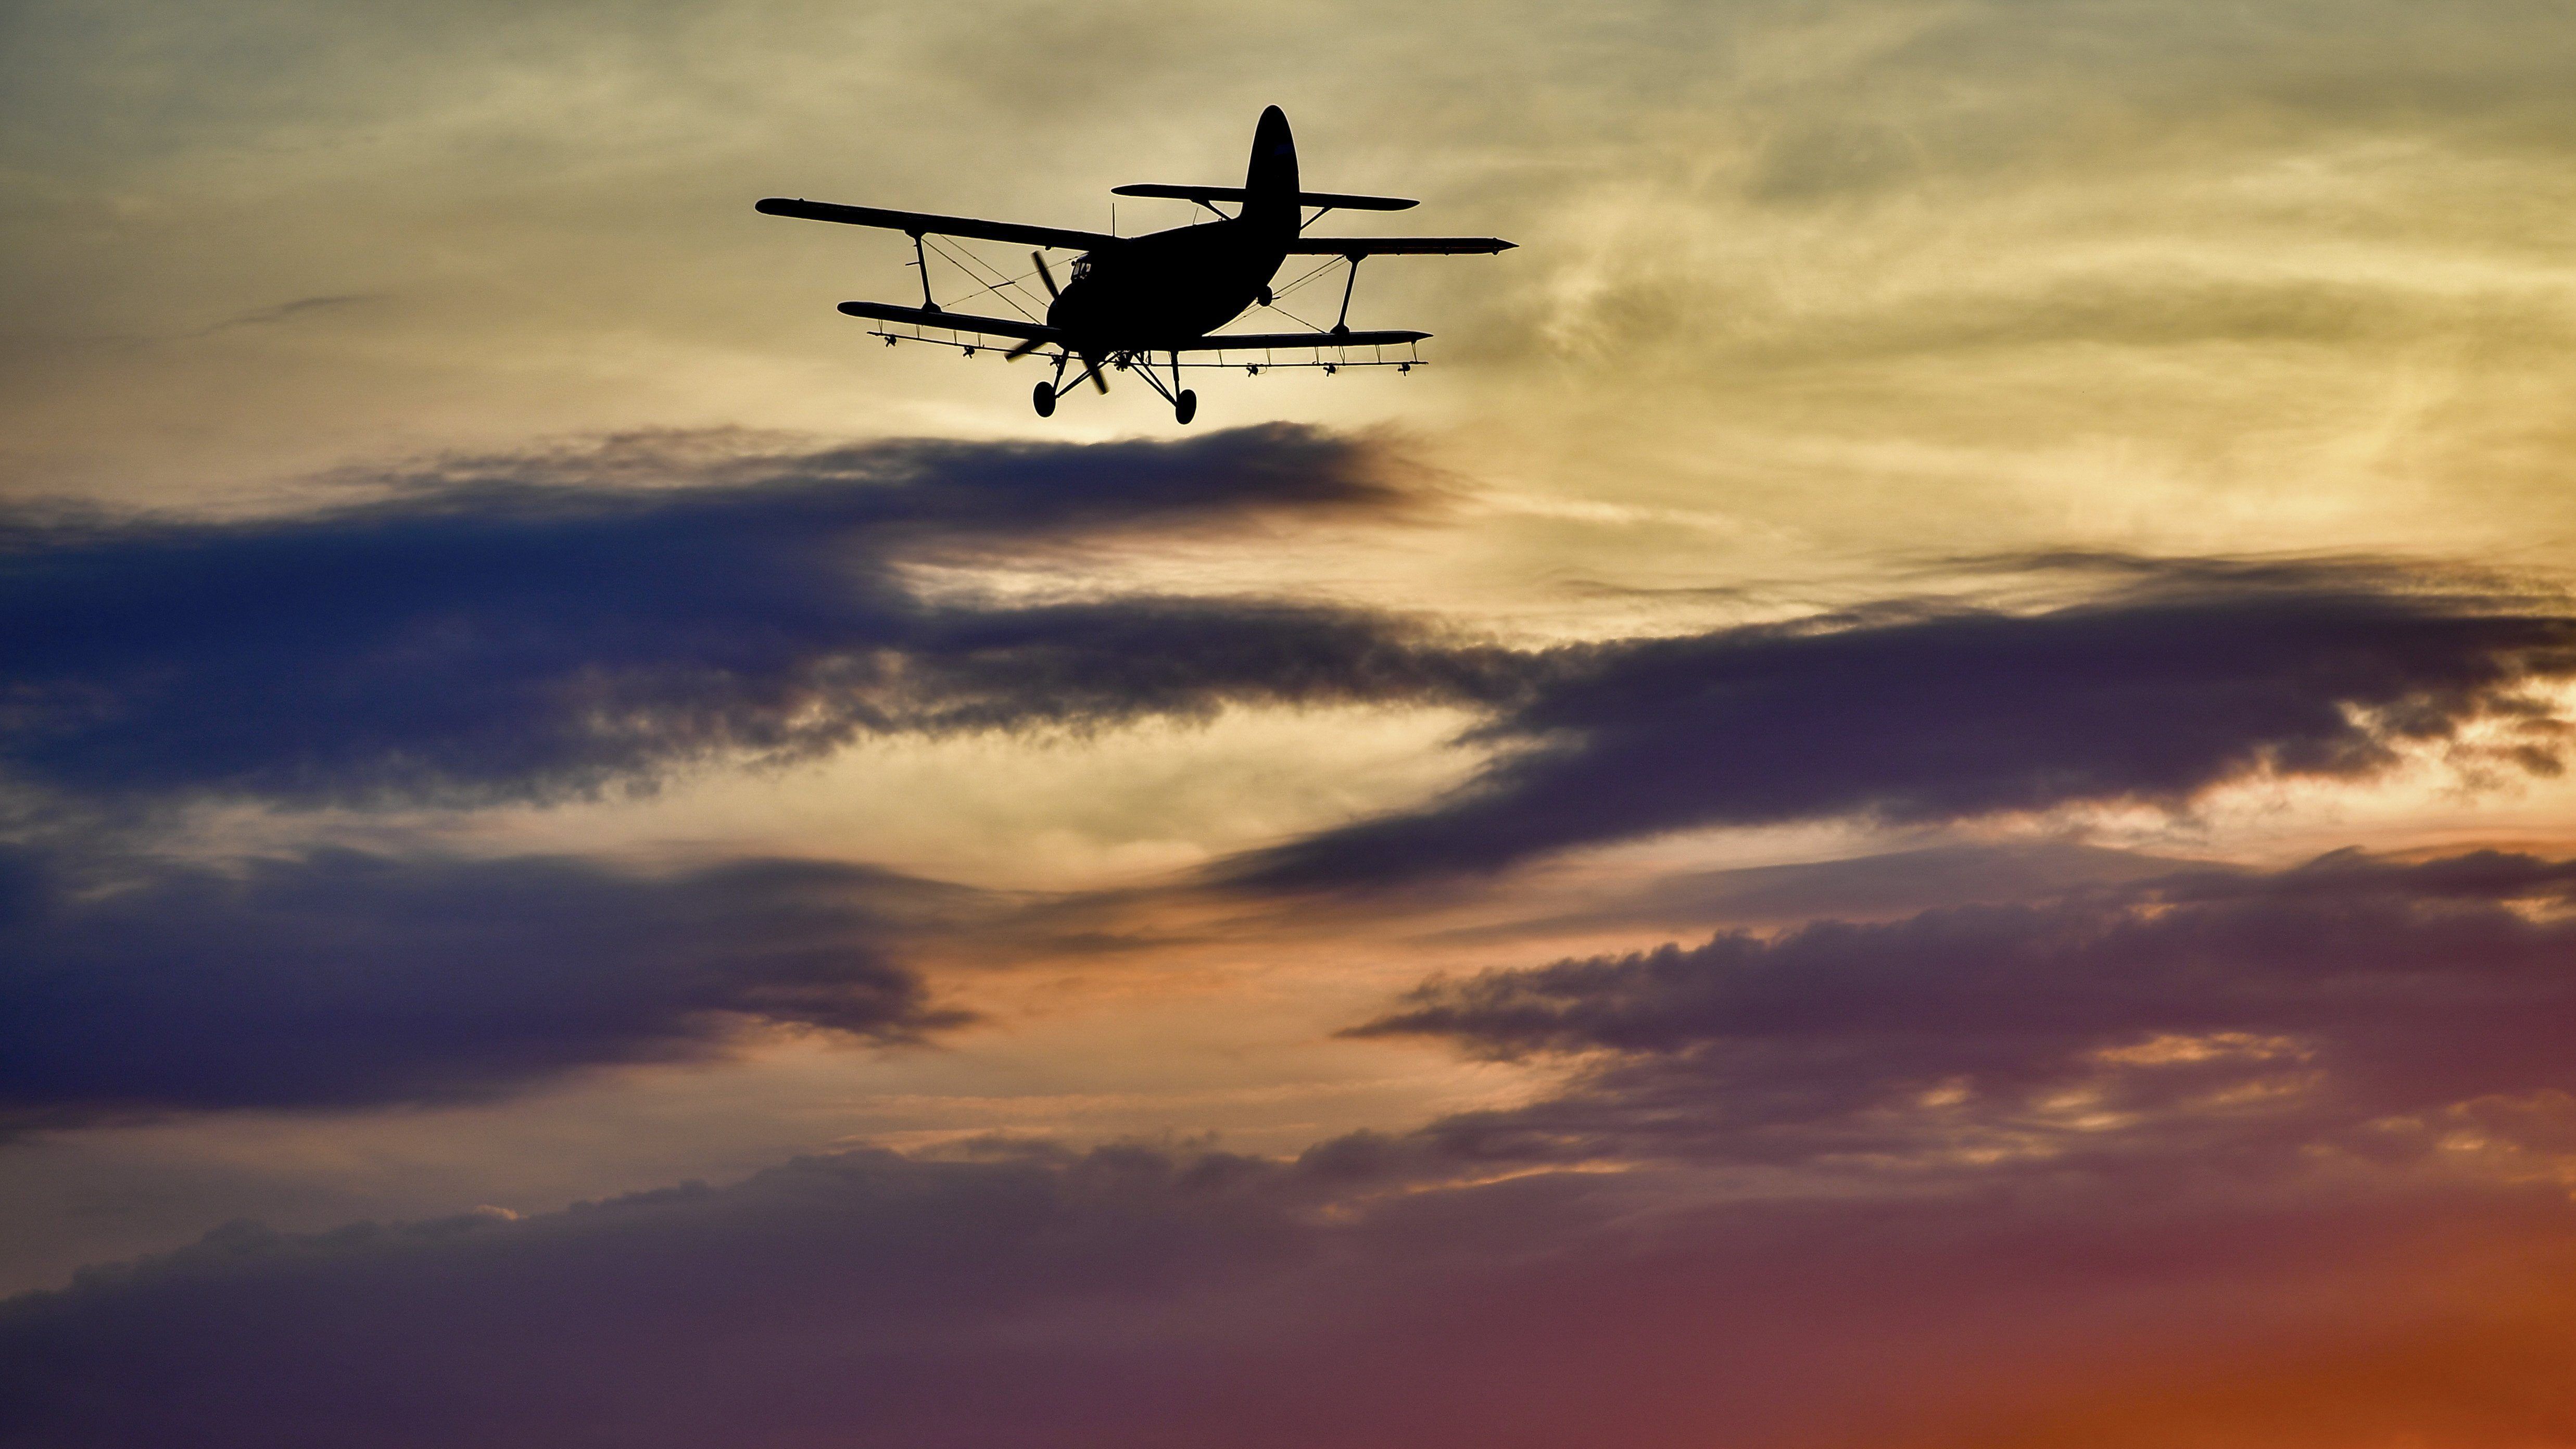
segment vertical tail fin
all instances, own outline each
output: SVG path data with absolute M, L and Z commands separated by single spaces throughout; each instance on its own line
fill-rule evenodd
M 1284 112 L 1276 105 L 1266 108 L 1258 123 L 1246 175 L 1244 217 L 1266 227 L 1281 227 L 1293 236 L 1300 220 L 1300 182 L 1293 135 Z

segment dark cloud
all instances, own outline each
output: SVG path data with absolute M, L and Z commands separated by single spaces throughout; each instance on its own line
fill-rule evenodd
M 898 444 L 781 456 L 725 435 L 669 435 L 507 460 L 460 460 L 402 480 L 388 499 L 317 515 L 232 522 L 17 522 L 0 535 L 0 764 L 25 782 L 107 798 L 248 792 L 291 801 L 543 797 L 651 781 L 691 762 L 806 758 L 871 732 L 1075 727 L 1257 704 L 1373 701 L 1473 705 L 1493 717 L 1469 738 L 1503 752 L 1467 789 L 1422 811 L 1354 824 L 1237 864 L 1231 879 L 1270 887 L 1349 886 L 1503 867 L 1545 852 L 1689 828 L 1857 815 L 1906 824 L 2095 802 L 2183 806 L 2209 787 L 2266 774 L 2360 780 L 2481 720 L 2513 727 L 2489 761 L 2554 770 L 2561 725 L 2532 687 L 2576 669 L 2570 620 L 2551 604 L 2352 566 L 2125 560 L 2105 598 L 2048 612 L 1904 605 L 1696 636 L 1514 652 L 1381 613 L 1289 602 L 1139 597 L 1027 605 L 916 593 L 906 570 L 924 562 L 1027 560 L 1112 531 L 1218 528 L 1277 510 L 1400 507 L 1394 464 L 1374 445 L 1273 426 L 1165 445 Z
M 656 878 L 568 858 L 438 859 L 333 851 L 251 861 L 235 869 L 152 862 L 81 863 L 0 849 L 0 1128 L 184 1109 L 371 1105 L 485 1096 L 584 1065 L 711 1056 L 753 1022 L 795 1025 L 886 1043 L 959 1023 L 891 953 L 905 930 L 974 909 L 973 893 L 853 866 L 754 860 Z
M 2246 568 L 2132 561 L 2140 581 L 2102 600 L 2033 614 L 1930 605 L 1562 651 L 1546 660 L 1531 696 L 1476 733 L 1509 751 L 1460 792 L 1425 809 L 1355 824 L 1236 863 L 1233 879 L 1268 887 L 1364 886 L 1447 872 L 1495 870 L 1541 853 L 1692 828 L 1853 816 L 1906 825 L 2082 804 L 2134 803 L 2179 809 L 2213 786 L 2264 776 L 2360 781 L 2389 769 L 2407 746 L 2457 745 L 2466 726 L 2488 720 L 2509 727 L 2485 763 L 2544 772 L 2557 771 L 2565 726 L 2534 687 L 2576 673 L 2576 618 L 2521 600 L 2410 588 L 2386 573 L 2336 566 Z
M 513 1221 L 498 1213 L 291 1237 L 236 1223 L 177 1253 L 83 1273 L 72 1287 L 0 1304 L 0 1437 L 40 1444 L 464 1445 L 1149 1444 L 1536 1446 L 1589 1436 L 1656 1448 L 1726 1439 L 1760 1447 L 2260 1443 L 2327 1449 L 2369 1429 L 2440 1443 L 2539 1437 L 2576 1405 L 2554 1364 L 2576 1322 L 2576 1244 L 2560 1174 L 2576 1153 L 2576 1098 L 2562 1045 L 2576 1018 L 2576 863 L 2486 851 L 2412 862 L 2340 853 L 2285 872 L 2202 870 L 2084 885 L 2043 906 L 1961 908 L 1430 986 L 1377 1030 L 1439 1033 L 1490 1051 L 1598 1053 L 1607 1063 L 1538 1105 L 1325 1143 L 1289 1163 L 1202 1152 L 989 1145 L 943 1161 L 866 1152 L 801 1160 L 730 1187 L 685 1186 Z
M 1212 709 L 1226 702 L 1443 697 L 1490 687 L 1479 667 L 1404 624 L 1326 608 L 1168 599 L 1026 607 L 926 604 L 898 576 L 904 564 L 1025 553 L 1117 530 L 1209 528 L 1283 510 L 1390 507 L 1401 501 L 1382 450 L 1283 424 L 1169 444 L 891 444 L 790 455 L 754 452 L 727 435 L 667 435 L 512 459 L 458 461 L 400 479 L 392 497 L 319 515 L 231 522 L 15 521 L 0 533 L 0 763 L 41 784 L 106 795 L 205 790 L 344 800 L 398 794 L 472 798 L 582 791 L 703 758 L 805 756 L 869 731 L 1073 723 Z
M 238 1223 L 189 1248 L 0 1304 L 0 1436 L 24 1443 L 375 1446 L 987 1445 L 1504 1446 L 1522 1449 L 1594 1438 L 1639 1446 L 1913 1444 L 2149 1389 L 2174 1395 L 2260 1362 L 2297 1366 L 2292 1382 L 2438 1443 L 2458 1424 L 2463 1385 L 2492 1393 L 2576 1320 L 2563 1290 L 2505 1312 L 2462 1311 L 2463 1286 L 2537 1280 L 2565 1262 L 2565 1206 L 2549 1189 L 2438 1187 L 2139 1194 L 2102 1181 L 1999 1170 L 1976 1192 L 1766 1195 L 1711 1202 L 1656 1174 L 1546 1174 L 1498 1182 L 1391 1172 L 1369 1142 L 1340 1142 L 1293 1164 L 1125 1148 L 933 1162 L 868 1152 L 801 1160 L 728 1188 L 682 1187 L 510 1222 L 495 1215 L 287 1237 Z M 2503 1350 L 2485 1375 L 2334 1374 L 2331 1354 L 2358 1327 L 2400 1346 L 2465 1332 Z M 2490 1421 L 2534 1431 L 2570 1405 L 2563 1384 Z M 2219 1430 L 2259 1420 L 2242 1406 L 2209 1415 Z
M 1492 1150 L 1672 1151 L 1723 1158 L 1805 1162 L 1847 1153 L 1924 1158 L 1970 1149 L 2057 1154 L 2136 1150 L 2141 1142 L 2186 1137 L 2205 1166 L 2227 1151 L 2303 1150 L 2323 1142 L 2370 1150 L 2576 1099 L 2576 1070 L 2563 1046 L 2576 1025 L 2576 864 L 2487 852 L 2408 865 L 2344 852 L 2280 874 L 2206 871 L 2077 892 L 2051 905 L 1942 908 L 1889 922 L 1816 921 L 1774 936 L 1724 933 L 1704 943 L 1429 983 L 1359 1035 L 1439 1035 L 1485 1054 L 1598 1053 L 1578 1088 L 1536 1108 L 1453 1120 L 1441 1131 Z
M 1587 882 L 1581 908 L 1443 932 L 1443 940 L 1501 942 L 1569 933 L 1658 929 L 1705 930 L 1719 923 L 1747 928 L 1795 925 L 1822 916 L 1872 920 L 1907 915 L 1948 904 L 2028 902 L 2057 897 L 2076 889 L 2169 876 L 2197 864 L 2191 860 L 2058 840 L 1990 844 L 1956 843 L 1838 860 L 1648 875 L 1637 883 Z

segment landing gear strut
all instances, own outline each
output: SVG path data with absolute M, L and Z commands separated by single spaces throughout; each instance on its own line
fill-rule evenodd
M 1182 387 L 1182 365 L 1178 350 L 1169 352 L 1170 381 L 1167 385 L 1158 373 L 1150 355 L 1140 350 L 1119 355 L 1119 366 L 1130 366 L 1159 395 L 1173 404 L 1176 421 L 1183 426 L 1189 424 L 1195 416 L 1198 401 L 1195 392 Z
M 1091 380 L 1101 391 L 1106 392 L 1106 384 L 1098 375 L 1098 361 L 1086 358 L 1088 365 L 1072 386 L 1065 384 L 1063 378 L 1073 354 L 1069 349 L 1054 355 L 1052 379 L 1038 383 L 1032 393 L 1032 405 L 1040 418 L 1051 417 L 1061 395 L 1084 380 Z

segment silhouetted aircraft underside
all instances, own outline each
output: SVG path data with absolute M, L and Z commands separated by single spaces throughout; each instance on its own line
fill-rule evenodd
M 1262 113 L 1243 187 L 1144 184 L 1116 187 L 1113 194 L 1188 200 L 1209 209 L 1217 221 L 1135 236 L 783 198 L 763 199 L 756 208 L 766 214 L 900 230 L 911 236 L 924 283 L 921 306 L 848 300 L 840 312 L 910 330 L 872 329 L 890 345 L 911 339 L 961 348 L 969 357 L 991 345 L 975 338 L 1012 339 L 1005 358 L 1052 353 L 1054 377 L 1036 384 L 1032 402 L 1040 416 L 1051 416 L 1060 397 L 1086 381 L 1106 392 L 1105 370 L 1134 371 L 1173 406 L 1184 425 L 1196 414 L 1196 393 L 1181 386 L 1183 367 L 1242 366 L 1252 374 L 1273 367 L 1392 366 L 1405 372 L 1420 363 L 1411 346 L 1431 334 L 1412 330 L 1353 330 L 1346 324 L 1358 264 L 1372 255 L 1497 253 L 1515 244 L 1491 237 L 1312 237 L 1304 229 L 1330 210 L 1406 210 L 1414 200 L 1300 190 L 1293 137 L 1283 112 L 1275 105 Z M 925 237 L 971 238 L 1078 252 L 1061 288 L 1041 251 L 1031 253 L 1033 273 L 1005 279 L 972 257 L 938 248 L 1023 317 L 977 316 L 944 309 L 931 296 Z M 1337 264 L 1349 267 L 1338 318 L 1330 328 L 1229 334 L 1215 332 L 1255 305 L 1270 307 Z M 1048 293 L 1044 318 L 1029 313 L 1006 290 L 1033 276 Z M 1290 255 L 1326 259 L 1283 287 L 1271 285 Z M 1169 384 L 1158 374 L 1155 353 L 1168 356 Z M 1212 354 L 1217 360 L 1183 363 L 1183 354 Z M 1084 366 L 1068 383 L 1065 373 L 1077 357 Z M 1302 359 L 1274 360 L 1282 351 L 1312 354 Z

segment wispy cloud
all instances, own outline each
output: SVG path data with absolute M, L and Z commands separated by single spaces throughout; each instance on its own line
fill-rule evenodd
M 971 909 L 975 893 L 857 866 L 755 859 L 675 873 L 647 873 L 569 857 L 462 859 L 330 851 L 253 860 L 225 868 L 0 850 L 0 1129 L 239 1107 L 344 1107 L 456 1100 L 513 1092 L 583 1066 L 713 1057 L 758 1023 L 809 1028 L 887 1044 L 962 1024 L 899 959 L 901 940 L 925 916 Z
M 2443 1439 L 2543 1437 L 2576 1402 L 2552 1363 L 2576 1317 L 2564 1285 L 2563 1204 L 2548 1187 L 2445 1178 L 2436 1152 L 2342 1173 L 2326 1167 L 2237 1181 L 2188 1172 L 2145 1183 L 2005 1163 L 1864 1189 L 1781 1184 L 1711 1200 L 1703 1184 L 1660 1171 L 1519 1174 L 1488 1164 L 1409 1165 L 1380 1142 L 1348 1138 L 1289 1162 L 1131 1146 L 1080 1153 L 994 1146 L 941 1162 L 867 1152 L 801 1159 L 728 1187 L 687 1186 L 511 1220 L 494 1213 L 294 1237 L 236 1223 L 181 1252 L 85 1273 L 73 1287 L 0 1305 L 0 1429 L 37 1441 L 370 1446 L 433 1442 L 535 1447 L 588 1433 L 651 1449 L 757 1434 L 779 1444 L 955 1445 L 1039 1439 L 1080 1449 L 1217 1437 L 1256 1449 L 1541 1444 L 1602 1437 L 1654 1449 L 1705 1443 L 1712 1423 L 1758 1449 L 2008 1442 L 2028 1447 L 2230 1440 L 2262 1427 L 2264 1442 L 2323 1449 L 2368 1429 Z
M 2567 733 L 2545 687 L 2576 673 L 2576 619 L 2552 602 L 2343 565 L 2241 570 L 2210 561 L 2131 561 L 2146 580 L 2093 601 L 2031 614 L 1943 604 L 1885 606 L 1787 623 L 1561 650 L 1532 671 L 1532 691 L 1475 736 L 1508 751 L 1464 789 L 1425 808 L 1360 823 L 1235 861 L 1225 878 L 1266 888 L 1363 887 L 1455 872 L 1490 872 L 1546 853 L 1700 827 L 1761 825 L 1839 817 L 1919 824 L 2085 804 L 2133 803 L 2178 810 L 2215 786 L 2261 777 L 2364 781 L 2391 769 L 2408 749 L 2453 743 L 2474 723 L 2505 726 L 2492 758 L 2506 767 L 2555 773 Z
M 2285 872 L 2198 871 L 2078 890 L 2051 904 L 1945 907 L 1882 923 L 1818 919 L 1772 936 L 1730 931 L 1702 943 L 1429 983 L 1357 1035 L 1431 1035 L 1492 1055 L 1573 1054 L 1593 1061 L 1576 1090 L 1526 1110 L 1457 1119 L 1437 1130 L 1486 1153 L 1668 1153 L 1723 1162 L 1942 1164 L 1968 1155 L 2086 1160 L 2105 1172 L 2155 1171 L 2184 1158 L 2203 1166 L 2312 1152 L 2410 1152 L 2463 1132 L 2497 1155 L 2552 1159 L 2568 1139 L 2576 1078 L 2558 1044 L 2576 1022 L 2576 864 L 2491 851 L 2410 863 L 2341 852 Z
M 0 625 L 11 689 L 0 722 L 0 760 L 36 784 L 110 795 L 227 791 L 294 799 L 543 797 L 639 780 L 693 761 L 808 756 L 869 732 L 1059 725 L 1208 711 L 1227 703 L 1449 698 L 1492 690 L 1478 658 L 1443 646 L 1418 624 L 1325 606 L 1166 597 L 1048 605 L 924 601 L 905 584 L 903 565 L 928 559 L 987 560 L 1125 531 L 1212 528 L 1275 511 L 1392 508 L 1405 498 L 1370 445 L 1283 425 L 1163 445 L 894 444 L 750 457 L 700 437 L 635 438 L 604 449 L 456 462 L 406 476 L 392 499 L 324 514 L 228 523 L 19 521 L 0 533 Z
M 209 325 L 190 335 L 203 336 L 234 330 L 275 325 L 321 313 L 339 311 L 382 301 L 387 294 L 370 292 L 308 296 L 245 311 Z

